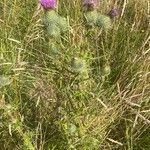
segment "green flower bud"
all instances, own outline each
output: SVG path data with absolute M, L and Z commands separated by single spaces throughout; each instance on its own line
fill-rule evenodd
M 76 73 L 81 73 L 85 71 L 87 69 L 85 60 L 78 58 L 73 58 L 72 63 L 72 70 Z
M 43 19 L 43 23 L 46 29 L 49 25 L 54 24 L 56 25 L 59 18 L 57 14 L 54 10 L 50 10 L 52 11 L 45 11 L 44 18 Z
M 85 79 L 89 78 L 89 74 L 87 66 L 86 61 L 80 58 L 74 58 L 72 61 L 72 70 L 74 73 L 78 73 L 79 74 L 79 78 L 81 79 Z
M 96 23 L 98 27 L 100 27 L 104 29 L 105 30 L 107 30 L 111 28 L 111 21 L 110 17 L 109 17 L 105 15 L 99 15 L 97 19 L 97 23 Z
M 95 26 L 97 21 L 98 15 L 97 11 L 89 11 L 85 13 L 84 16 L 86 21 L 86 25 L 90 27 L 94 26 L 94 24 Z

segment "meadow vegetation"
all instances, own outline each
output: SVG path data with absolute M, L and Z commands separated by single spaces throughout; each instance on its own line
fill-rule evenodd
M 121 10 L 120 16 L 112 21 L 111 29 L 107 31 L 97 27 L 90 29 L 87 28 L 84 21 L 84 11 L 80 0 L 59 0 L 59 4 L 57 10 L 60 15 L 66 18 L 70 26 L 68 31 L 63 34 L 60 41 L 55 41 L 57 48 L 49 47 L 42 24 L 43 10 L 39 5 L 37 0 L 1 0 L 0 3 L 0 149 L 3 150 L 150 150 L 150 21 L 150 5 L 149 0 L 102 0 L 98 10 L 102 14 L 107 14 L 113 6 Z M 82 74 L 75 71 L 81 67 L 80 71 Z M 73 63 L 77 62 L 77 66 Z

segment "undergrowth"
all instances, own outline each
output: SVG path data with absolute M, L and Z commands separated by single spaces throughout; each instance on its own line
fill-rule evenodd
M 70 29 L 61 38 L 61 43 L 57 43 L 59 53 L 56 55 L 52 55 L 42 26 L 42 19 L 43 11 L 39 6 L 38 2 L 29 0 L 24 1 L 18 0 L 1 0 L 0 3 L 0 149 L 5 150 L 89 150 L 150 150 L 150 83 L 150 38 L 149 13 L 150 9 L 148 0 L 131 0 L 117 1 L 113 0 L 102 1 L 99 10 L 100 13 L 107 14 L 114 5 L 122 10 L 121 16 L 112 22 L 112 28 L 106 32 L 98 28 L 95 28 L 91 30 L 87 29 L 84 23 L 84 14 L 80 0 L 69 0 L 59 1 L 59 5 L 58 12 L 61 16 L 66 17 L 70 25 Z M 86 68 L 82 77 L 71 69 L 75 66 L 78 61 Z

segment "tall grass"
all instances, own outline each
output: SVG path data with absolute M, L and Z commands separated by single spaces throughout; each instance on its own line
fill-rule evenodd
M 110 150 L 114 149 L 141 150 L 150 150 L 150 127 L 150 64 L 150 23 L 149 21 L 150 5 L 148 0 L 143 0 L 139 1 L 135 0 L 113 1 L 109 0 L 101 2 L 101 5 L 99 9 L 102 14 L 107 14 L 113 5 L 122 9 L 122 13 L 120 17 L 113 22 L 112 29 L 106 32 L 96 28 L 91 31 L 87 30 L 84 24 L 83 13 L 80 0 L 69 0 L 59 1 L 59 6 L 58 11 L 61 16 L 67 17 L 70 24 L 70 29 L 62 38 L 61 43 L 58 43 L 60 53 L 56 56 L 51 55 L 51 51 L 45 38 L 41 21 L 43 12 L 36 1 L 26 0 L 27 1 L 15 0 L 1 0 L 0 3 L 0 114 L 0 149 L 5 150 L 29 150 L 97 150 L 101 149 Z M 74 58 L 78 58 L 83 59 L 86 63 L 88 71 L 88 78 L 80 78 L 79 74 L 74 74 L 71 69 L 71 63 Z M 109 75 L 104 75 L 105 66 L 110 66 L 111 70 Z

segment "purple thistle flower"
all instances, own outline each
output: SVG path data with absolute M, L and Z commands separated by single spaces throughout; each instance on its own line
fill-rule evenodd
M 98 8 L 99 4 L 98 0 L 83 0 L 83 6 L 87 8 L 87 10 L 93 10 L 97 8 Z
M 45 10 L 51 9 L 55 9 L 57 5 L 57 0 L 40 0 L 40 3 Z
M 112 19 L 120 15 L 120 11 L 116 8 L 113 8 L 113 10 L 112 8 L 108 14 L 108 17 L 109 15 L 111 19 Z

